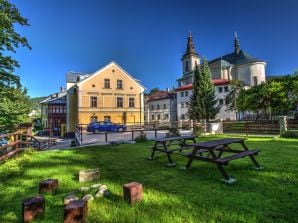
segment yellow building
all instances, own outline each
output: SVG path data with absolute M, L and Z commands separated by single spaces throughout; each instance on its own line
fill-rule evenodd
M 67 132 L 74 132 L 75 124 L 87 124 L 94 121 L 100 121 L 109 120 L 115 123 L 120 123 L 128 125 L 133 125 L 144 121 L 144 104 L 143 95 L 145 88 L 141 85 L 139 81 L 134 78 L 129 74 L 115 62 L 112 62 L 92 74 L 75 73 L 71 72 L 67 74 Z

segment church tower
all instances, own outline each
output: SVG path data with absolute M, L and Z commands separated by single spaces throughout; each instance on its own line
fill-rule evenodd
M 186 50 L 185 54 L 182 57 L 181 62 L 182 60 L 183 76 L 184 76 L 189 74 L 193 72 L 195 69 L 200 63 L 200 58 L 198 54 L 196 53 L 193 41 L 191 32 L 189 32 L 189 33 Z

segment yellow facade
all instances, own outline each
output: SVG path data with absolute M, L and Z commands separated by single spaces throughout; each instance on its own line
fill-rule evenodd
M 130 75 L 118 65 L 114 62 L 112 62 L 89 77 L 72 87 L 76 89 L 73 94 L 68 95 L 70 103 L 68 107 L 71 114 L 67 114 L 70 117 L 68 126 L 67 131 L 72 131 L 73 128 L 69 128 L 76 122 L 76 124 L 87 124 L 94 120 L 101 121 L 108 119 L 115 123 L 120 123 L 128 125 L 136 124 L 144 121 L 144 112 L 143 97 L 144 87 Z M 75 105 L 75 100 L 78 103 Z M 109 87 L 107 83 L 107 82 L 109 82 Z

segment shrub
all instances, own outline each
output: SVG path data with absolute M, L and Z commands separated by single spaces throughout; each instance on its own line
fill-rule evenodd
M 281 137 L 286 138 L 298 138 L 298 130 L 288 130 L 286 131 L 285 131 L 281 133 Z
M 145 133 L 142 131 L 141 131 L 139 136 L 135 137 L 135 142 L 138 143 L 146 142 L 147 141 L 147 137 Z

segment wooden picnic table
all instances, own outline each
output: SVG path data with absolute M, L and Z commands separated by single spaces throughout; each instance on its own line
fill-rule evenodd
M 225 138 L 221 139 L 209 141 L 193 144 L 193 150 L 191 153 L 181 154 L 188 157 L 188 161 L 184 169 L 190 169 L 193 160 L 199 160 L 209 162 L 216 164 L 224 178 L 222 181 L 228 183 L 235 183 L 236 179 L 229 177 L 225 170 L 224 171 L 224 166 L 227 165 L 230 161 L 248 156 L 254 164 L 256 169 L 260 169 L 263 168 L 259 165 L 254 156 L 258 154 L 260 150 L 256 149 L 250 150 L 243 141 L 247 140 L 243 138 Z M 240 144 L 243 149 L 233 149 L 229 146 L 232 144 Z M 222 157 L 226 153 L 232 153 L 233 155 Z
M 150 157 L 147 158 L 151 160 L 154 159 L 155 152 L 157 151 L 161 152 L 166 153 L 169 163 L 166 165 L 170 166 L 174 166 L 176 165 L 173 161 L 171 157 L 171 154 L 177 151 L 181 152 L 183 150 L 193 148 L 188 146 L 187 141 L 192 141 L 192 143 L 196 143 L 195 136 L 176 136 L 176 137 L 156 138 L 152 140 L 156 142 L 155 143 L 154 146 L 150 147 L 152 148 L 152 152 L 150 156 Z M 173 146 L 176 146 L 176 148 L 173 148 Z

